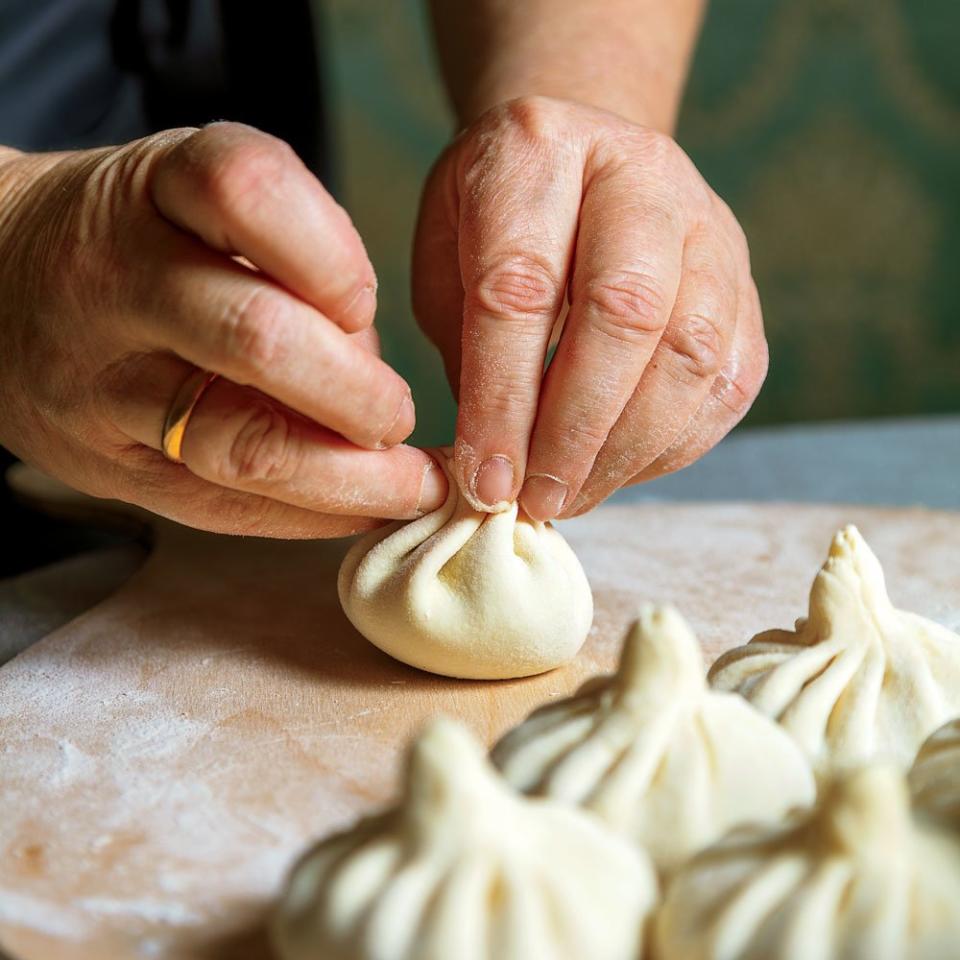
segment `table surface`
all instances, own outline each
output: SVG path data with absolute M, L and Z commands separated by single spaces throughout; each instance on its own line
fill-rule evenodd
M 697 463 L 679 473 L 616 493 L 611 502 L 624 503 L 651 501 L 767 501 L 905 506 L 960 510 L 960 415 L 927 418 L 845 422 L 737 431 Z M 118 548 L 90 553 L 0 583 L 0 664 L 114 591 L 141 564 L 144 552 L 132 544 L 129 549 Z
M 538 677 L 502 682 L 456 681 L 421 673 L 388 658 L 358 635 L 341 612 L 334 582 L 346 543 L 239 540 L 158 525 L 146 565 L 108 600 L 41 641 L 0 669 L 0 745 L 4 783 L 0 795 L 0 941 L 24 960 L 212 960 L 266 960 L 262 923 L 289 865 L 306 844 L 378 808 L 397 792 L 396 772 L 404 746 L 432 715 L 456 716 L 489 745 L 533 707 L 570 694 L 585 678 L 613 669 L 625 630 L 642 602 L 671 603 L 680 609 L 701 642 L 705 662 L 767 627 L 787 626 L 807 608 L 809 585 L 837 528 L 856 522 L 884 566 L 893 602 L 953 628 L 960 626 L 957 577 L 960 512 L 844 505 L 651 503 L 604 507 L 563 526 L 592 586 L 595 614 L 588 641 L 573 662 Z
M 960 511 L 960 416 L 937 417 L 830 423 L 737 431 L 695 464 L 678 473 L 649 483 L 620 491 L 612 501 L 625 503 L 654 499 L 677 501 L 732 500 L 859 504 L 889 506 L 919 506 Z

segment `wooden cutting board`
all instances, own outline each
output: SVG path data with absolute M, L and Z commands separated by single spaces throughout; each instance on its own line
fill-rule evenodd
M 394 662 L 361 639 L 339 610 L 334 580 L 345 543 L 298 543 L 218 538 L 160 524 L 154 551 L 141 571 L 113 596 L 0 668 L 0 943 L 25 960 L 228 957 L 266 959 L 263 915 L 292 858 L 308 843 L 388 801 L 396 787 L 398 761 L 409 738 L 435 713 L 458 716 L 489 743 L 538 704 L 571 692 L 585 677 L 614 667 L 622 632 L 643 600 L 669 601 L 681 608 L 701 637 L 707 661 L 763 628 L 788 625 L 805 610 L 806 592 L 836 527 L 856 521 L 885 564 L 895 603 L 960 627 L 960 514 L 837 507 L 776 505 L 609 506 L 563 526 L 595 589 L 596 617 L 588 642 L 575 663 L 540 677 L 511 682 L 463 682 L 430 676 Z

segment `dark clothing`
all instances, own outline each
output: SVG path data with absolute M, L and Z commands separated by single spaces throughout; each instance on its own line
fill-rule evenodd
M 286 140 L 329 187 L 315 25 L 309 0 L 273 0 L 267 5 L 254 0 L 0 0 L 0 145 L 32 151 L 86 148 L 123 143 L 169 127 L 198 126 L 221 118 L 249 123 Z M 0 447 L 0 525 L 5 532 L 6 549 L 0 550 L 0 577 L 46 563 L 113 539 L 42 517 L 13 502 L 1 475 L 13 459 Z
M 199 126 L 217 119 L 242 120 L 287 140 L 311 168 L 321 174 L 324 136 L 315 25 L 309 0 L 276 0 L 269 4 L 239 0 L 1 0 L 0 5 L 0 144 L 31 150 L 69 149 L 122 143 L 171 126 Z

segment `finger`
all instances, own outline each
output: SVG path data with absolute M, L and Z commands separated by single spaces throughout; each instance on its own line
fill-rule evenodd
M 755 286 L 751 280 L 743 296 L 748 303 L 743 323 L 738 322 L 730 359 L 713 383 L 710 392 L 690 423 L 678 439 L 651 464 L 632 479 L 632 483 L 642 482 L 677 471 L 694 462 L 720 442 L 746 415 L 758 393 L 766 376 L 769 360 L 767 345 L 763 332 L 760 305 Z
M 257 391 L 221 379 L 213 382 L 203 393 L 189 418 L 181 453 L 185 466 L 195 475 L 218 486 L 262 496 L 311 511 L 356 517 L 412 518 L 441 505 L 447 492 L 443 471 L 429 455 L 410 447 L 400 446 L 384 451 L 363 450 L 288 410 Z M 159 447 L 163 419 L 171 397 L 192 369 L 177 358 L 150 355 L 129 361 L 125 373 L 113 375 L 109 389 L 115 424 L 128 438 L 155 448 Z
M 252 386 L 363 447 L 389 446 L 401 442 L 414 429 L 415 413 L 409 388 L 401 377 L 372 352 L 311 307 L 275 285 L 266 278 L 207 249 L 202 244 L 160 224 L 150 242 L 160 268 L 142 274 L 133 295 L 136 309 L 134 321 L 148 345 L 173 352 L 199 367 L 214 371 L 237 383 Z
M 658 184 L 638 179 L 635 168 L 612 167 L 597 173 L 590 181 L 581 210 L 569 315 L 554 358 L 546 374 L 520 503 L 533 519 L 552 520 L 576 497 L 610 431 L 630 399 L 667 326 L 680 284 L 686 222 L 677 205 L 664 197 Z
M 221 379 L 212 384 L 197 406 L 184 437 L 182 458 L 191 472 L 218 485 L 271 497 L 293 505 L 330 514 L 411 519 L 438 508 L 444 502 L 447 486 L 443 471 L 427 453 L 405 445 L 382 451 L 362 450 L 327 430 L 280 408 L 269 398 Z
M 236 123 L 215 123 L 178 143 L 159 158 L 151 174 L 150 189 L 155 206 L 165 218 L 217 250 L 245 257 L 273 279 L 348 331 L 358 331 L 372 322 L 376 307 L 376 278 L 361 240 L 348 216 L 284 142 L 258 130 Z
M 440 352 L 448 381 L 455 397 L 459 396 L 462 324 L 464 297 L 460 274 L 458 240 L 459 206 L 455 178 L 455 164 L 451 152 L 443 156 L 428 176 L 421 201 L 414 238 L 411 277 L 411 285 L 413 312 L 420 327 Z
M 740 288 L 738 301 L 741 305 L 729 357 L 722 370 L 714 380 L 706 397 L 696 413 L 673 443 L 649 465 L 628 480 L 624 485 L 645 482 L 681 469 L 693 463 L 716 445 L 747 413 L 762 385 L 768 366 L 768 355 L 759 302 L 753 282 L 749 280 Z M 599 500 L 594 492 L 589 498 L 583 497 L 569 512 L 570 516 L 578 515 L 592 508 Z
M 454 468 L 467 499 L 478 509 L 494 509 L 515 499 L 526 469 L 526 457 L 535 416 L 548 340 L 563 300 L 575 234 L 582 187 L 582 161 L 574 163 L 570 151 L 555 151 L 527 142 L 516 130 L 507 132 L 483 158 L 469 168 L 462 183 L 459 226 L 459 264 L 464 293 L 459 402 Z
M 224 488 L 197 477 L 184 467 L 166 460 L 162 453 L 137 444 L 124 458 L 130 467 L 115 490 L 115 496 L 128 502 L 135 503 L 159 515 L 194 528 L 222 534 L 254 536 L 283 539 L 319 539 L 343 537 L 373 529 L 381 522 L 367 517 L 333 516 L 300 508 L 266 497 Z
M 734 251 L 722 232 L 697 229 L 687 239 L 683 254 L 682 280 L 669 322 L 637 387 L 606 440 L 581 491 L 586 500 L 595 503 L 607 497 L 669 448 L 702 406 L 733 345 L 738 309 L 737 283 L 739 270 Z

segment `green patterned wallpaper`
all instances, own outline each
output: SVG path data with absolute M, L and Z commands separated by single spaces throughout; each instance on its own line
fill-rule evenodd
M 749 420 L 759 422 L 960 410 L 960 55 L 960 2 L 956 0 L 714 0 L 705 24 L 677 137 L 718 192 L 732 205 L 748 233 L 771 346 L 771 374 Z M 381 282 L 380 327 L 386 355 L 413 384 L 419 418 L 417 441 L 442 443 L 452 436 L 453 408 L 439 362 L 414 325 L 408 308 L 408 261 L 419 183 L 451 129 L 418 0 L 327 0 L 325 6 L 342 196 L 366 241 Z

